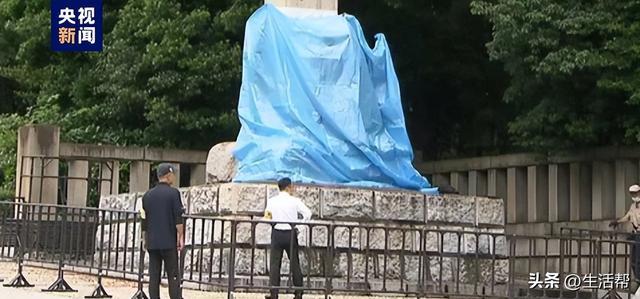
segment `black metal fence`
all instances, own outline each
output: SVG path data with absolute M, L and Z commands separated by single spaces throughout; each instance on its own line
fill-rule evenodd
M 630 298 L 635 289 L 630 257 L 635 243 L 630 234 L 569 228 L 564 228 L 559 236 L 508 236 L 488 228 L 459 228 L 455 230 L 440 229 L 424 225 L 409 225 L 313 221 L 293 224 L 299 232 L 300 256 L 304 279 L 302 288 L 306 293 L 367 295 L 392 294 L 416 297 L 459 296 L 486 298 Z M 3 202 L 0 206 L 0 258 L 17 260 L 20 265 L 36 266 L 49 265 L 60 268 L 58 279 L 48 290 L 73 290 L 65 282 L 62 274 L 65 269 L 98 275 L 98 289 L 101 276 L 122 277 L 142 281 L 147 269 L 140 241 L 140 225 L 137 212 L 89 208 L 77 208 L 55 205 Z M 182 282 L 189 287 L 228 292 L 269 292 L 270 231 L 275 223 L 246 217 L 205 216 L 185 215 L 185 249 L 181 254 Z M 295 291 L 285 259 L 283 271 L 282 293 Z M 26 281 L 15 283 L 11 286 L 29 285 Z
M 358 223 L 314 222 L 293 224 L 299 232 L 300 256 L 304 277 L 303 289 L 306 293 L 333 294 L 401 294 L 419 297 L 443 294 L 484 297 L 507 297 L 507 240 L 503 233 L 481 230 L 443 230 L 425 226 Z M 63 269 L 116 277 L 136 278 L 147 271 L 146 264 L 141 260 L 140 225 L 137 213 L 95 208 L 78 208 L 56 205 L 4 202 L 0 206 L 0 258 L 23 261 L 28 265 L 56 264 Z M 185 215 L 186 234 L 185 239 L 186 248 L 181 254 L 184 285 L 203 289 L 229 292 L 266 292 L 270 289 L 268 282 L 271 226 L 276 223 L 244 217 L 201 216 Z M 286 258 L 283 265 L 282 292 L 293 292 Z M 50 289 L 68 287 L 59 285 Z
M 637 286 L 632 267 L 631 255 L 636 243 L 630 238 L 633 234 L 621 232 L 574 228 L 562 228 L 559 236 L 509 236 L 509 242 L 510 268 L 509 297 L 514 298 L 632 298 Z

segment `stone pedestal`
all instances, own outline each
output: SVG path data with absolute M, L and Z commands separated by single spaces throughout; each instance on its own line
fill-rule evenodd
M 220 143 L 211 148 L 207 156 L 206 169 L 206 183 L 213 183 L 230 182 L 234 177 L 237 165 L 232 153 L 235 143 L 236 142 L 223 142 L 225 143 Z
M 382 279 L 385 274 L 389 284 L 398 283 L 401 277 L 408 284 L 417 283 L 420 269 L 427 269 L 427 277 L 434 282 L 446 282 L 459 280 L 461 284 L 473 284 L 476 280 L 481 285 L 507 282 L 507 244 L 504 232 L 504 205 L 501 199 L 457 195 L 429 196 L 411 191 L 325 187 L 312 185 L 297 185 L 294 193 L 312 210 L 315 223 L 300 224 L 298 240 L 301 247 L 300 255 L 303 272 L 315 277 L 323 277 L 328 268 L 336 279 L 362 280 L 367 272 L 370 280 Z M 236 275 L 249 275 L 253 266 L 253 274 L 265 278 L 268 272 L 271 225 L 266 223 L 252 224 L 249 219 L 260 219 L 267 199 L 277 194 L 277 186 L 273 184 L 246 184 L 224 183 L 180 189 L 184 205 L 191 215 L 219 215 L 213 218 L 189 218 L 186 222 L 186 245 L 188 249 L 185 270 L 215 275 L 227 275 L 232 222 L 236 222 L 236 240 L 240 245 L 236 252 Z M 101 208 L 135 211 L 142 193 L 129 195 L 108 196 L 101 199 Z M 124 251 L 109 243 L 133 244 L 134 232 L 120 227 L 120 235 L 112 241 L 99 245 L 103 248 Z M 288 260 L 284 259 L 282 273 L 288 273 Z M 327 246 L 334 248 L 333 253 L 326 251 Z M 117 232 L 118 225 L 111 225 Z

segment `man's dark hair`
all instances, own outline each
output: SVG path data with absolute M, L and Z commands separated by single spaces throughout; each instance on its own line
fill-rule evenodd
M 278 181 L 278 187 L 280 191 L 284 191 L 286 188 L 290 186 L 292 182 L 291 181 L 289 178 L 283 178 L 279 180 Z

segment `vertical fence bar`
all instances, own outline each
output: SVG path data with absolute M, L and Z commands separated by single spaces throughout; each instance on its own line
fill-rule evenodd
M 352 249 L 353 243 L 352 239 L 353 233 L 353 227 L 349 225 L 348 232 L 349 238 L 348 242 L 347 255 L 347 279 L 346 277 L 347 283 L 347 289 L 350 290 L 351 288 L 351 284 L 352 266 L 353 268 L 352 261 L 353 257 L 352 256 Z
M 211 219 L 211 225 L 210 242 L 209 246 L 210 248 L 209 261 L 208 270 L 209 268 L 208 282 L 211 283 L 213 274 L 213 256 L 215 252 L 214 244 L 215 234 L 215 219 Z
M 102 249 L 104 245 L 104 240 L 105 218 L 105 211 L 99 211 L 101 212 L 99 216 L 100 226 L 100 242 L 97 250 L 99 250 L 99 268 L 98 270 L 100 276 L 103 271 L 104 271 L 103 258 L 104 260 L 104 250 Z
M 206 220 L 203 218 L 201 218 L 201 230 L 199 248 L 199 261 L 198 265 L 199 271 L 199 280 L 200 284 L 202 282 L 203 274 L 203 266 L 204 252 L 205 236 Z M 253 264 L 253 259 L 252 261 L 252 266 Z M 255 247 L 255 242 L 254 245 Z
M 236 236 L 237 224 L 235 220 L 230 220 L 231 228 L 231 241 L 229 255 L 228 276 L 229 278 L 227 290 L 227 299 L 233 299 L 234 290 L 235 284 L 235 260 L 236 240 Z
M 368 277 L 369 272 L 369 268 L 370 248 L 370 231 L 371 231 L 369 227 L 366 227 L 366 238 L 365 257 L 365 270 L 364 281 L 366 286 L 369 286 L 369 281 Z
M 116 212 L 116 231 L 115 236 L 116 240 L 115 251 L 115 259 L 114 270 L 116 270 L 117 272 L 119 262 L 120 252 L 120 226 L 121 212 Z
M 457 268 L 456 275 L 455 275 L 457 279 L 455 279 L 455 290 L 456 294 L 460 294 L 460 276 L 459 276 L 461 272 L 462 250 L 462 246 L 463 234 L 459 232 L 456 232 L 457 240 L 456 264 L 456 270 Z
M 12 205 L 0 202 L 0 207 L 2 207 L 0 216 L 1 227 L 0 228 L 0 257 L 9 257 L 10 253 L 5 254 L 5 247 L 10 247 L 6 245 L 7 234 L 8 236 L 7 229 L 6 220 L 9 216 L 7 211 L 12 208 Z
M 565 247 L 566 239 L 562 238 L 560 240 L 559 248 L 560 246 L 560 250 L 559 271 L 559 281 L 564 281 L 564 263 L 565 263 L 564 259 L 565 253 Z M 560 284 L 560 298 L 564 298 L 564 284 Z
M 326 293 L 325 298 L 328 298 L 333 292 L 333 265 L 335 241 L 335 228 L 334 224 L 329 224 L 328 229 L 329 236 L 327 240 L 328 244 L 327 243 L 328 249 L 328 275 L 329 279 L 328 280 L 328 284 L 326 285 L 327 289 Z
M 491 245 L 492 243 L 491 251 L 492 265 L 491 270 L 492 268 L 491 275 L 491 296 L 495 295 L 495 291 L 494 288 L 496 283 L 495 279 L 496 265 L 496 249 L 495 251 L 496 245 L 496 239 L 495 235 L 492 235 L 490 239 L 491 239 Z M 545 265 L 546 263 L 546 258 L 545 260 Z
M 509 298 L 514 298 L 516 294 L 514 294 L 515 286 L 515 257 L 517 253 L 516 241 L 514 236 L 510 236 L 512 237 L 506 241 L 509 247 L 508 256 L 508 267 L 509 271 L 508 278 L 508 285 L 507 292 Z
M 444 291 L 443 286 L 443 249 L 444 233 L 442 232 L 438 232 L 439 238 L 438 248 L 439 270 L 439 275 L 438 279 L 439 283 L 438 291 L 441 293 L 445 292 Z
M 123 257 L 122 270 L 124 272 L 126 272 L 127 264 L 128 245 L 129 229 L 129 216 L 128 212 L 124 212 L 124 227 L 125 225 L 124 232 L 125 230 L 124 237 Z M 133 255 L 132 257 L 131 255 L 131 259 L 134 259 Z
M 131 257 L 130 269 L 131 273 L 135 273 L 135 268 L 134 270 L 135 263 L 135 259 L 136 247 L 141 245 L 141 243 L 136 241 L 138 238 L 137 234 L 138 228 L 138 212 L 131 212 L 130 214 L 132 221 L 133 228 L 131 229 L 133 230 L 132 239 Z M 140 239 L 143 240 L 144 236 L 142 230 L 140 232 Z M 142 228 L 142 224 L 140 224 L 140 228 L 141 230 Z
M 405 245 L 406 231 L 403 229 L 401 229 L 402 235 L 401 247 L 399 259 L 400 259 L 400 291 L 402 292 L 404 288 L 405 268 L 405 262 L 404 257 Z
M 107 268 L 112 271 L 111 266 L 110 268 L 111 262 L 111 252 L 113 241 L 113 237 L 112 239 L 113 233 L 113 212 L 109 212 L 109 230 L 107 252 Z M 114 268 L 113 270 L 115 270 L 115 266 Z
M 32 248 L 31 244 L 33 244 L 33 242 L 31 234 L 31 225 L 32 219 L 29 219 L 33 216 L 31 211 L 32 207 L 31 205 L 27 205 L 22 208 L 26 215 L 23 215 L 23 216 L 25 220 L 25 230 L 24 237 L 23 239 L 28 249 L 26 252 L 22 253 L 26 255 L 28 261 L 29 260 L 33 260 L 32 252 Z
M 479 250 L 480 234 L 477 232 L 474 233 L 475 237 L 475 266 L 475 271 L 474 290 L 474 295 L 478 295 L 478 285 L 480 277 L 480 273 L 479 269 L 480 265 L 479 260 Z
M 308 232 L 306 256 L 307 256 L 307 286 L 311 288 L 311 270 L 312 272 L 311 266 L 310 259 L 311 261 L 313 250 L 313 232 L 314 226 L 312 225 L 308 225 Z
M 47 220 L 46 219 L 47 223 L 44 230 L 48 233 L 44 234 L 45 241 L 43 242 L 45 243 L 44 248 L 45 251 L 44 258 L 47 258 L 47 256 L 52 256 L 49 258 L 54 258 L 55 254 L 55 248 L 57 248 L 57 246 L 53 246 L 50 244 L 54 241 L 51 239 L 55 238 L 55 235 L 51 236 L 50 232 L 52 226 L 53 226 L 55 230 L 55 226 L 51 225 L 48 224 L 51 222 L 51 206 L 47 206 L 47 212 L 46 216 Z
M 222 268 L 223 258 L 224 238 L 224 234 L 225 220 L 221 220 L 220 238 L 220 242 L 219 259 L 218 277 L 221 281 L 222 277 L 222 272 L 223 272 Z
M 80 267 L 80 257 L 83 252 L 82 240 L 86 239 L 86 219 L 82 216 L 85 214 L 82 209 L 76 208 L 78 215 L 78 221 L 74 224 L 77 228 L 78 232 L 76 236 L 76 256 L 75 265 Z
M 386 293 L 386 288 L 387 268 L 387 264 L 388 248 L 389 230 L 386 226 L 383 230 L 384 234 L 384 244 L 383 265 L 383 274 L 382 291 Z
M 194 218 L 187 218 L 186 221 L 191 221 L 191 242 L 190 259 L 190 263 L 189 280 L 193 280 L 194 259 L 195 243 L 195 239 L 196 219 Z

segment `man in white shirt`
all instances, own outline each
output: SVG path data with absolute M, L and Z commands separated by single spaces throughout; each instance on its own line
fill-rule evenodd
M 293 285 L 297 287 L 303 287 L 303 278 L 299 261 L 298 248 L 297 230 L 287 223 L 292 223 L 299 222 L 298 214 L 302 214 L 302 220 L 307 222 L 311 217 L 312 213 L 308 207 L 298 198 L 291 195 L 293 192 L 293 186 L 289 178 L 284 178 L 278 181 L 278 186 L 280 191 L 278 195 L 268 199 L 264 217 L 275 222 L 287 222 L 273 225 L 271 237 L 270 276 L 270 285 L 278 287 L 281 281 L 280 272 L 283 251 L 285 250 L 290 261 L 290 271 L 293 277 Z M 271 296 L 266 298 L 278 299 L 278 289 L 271 289 Z M 303 291 L 296 289 L 294 299 L 301 299 Z

